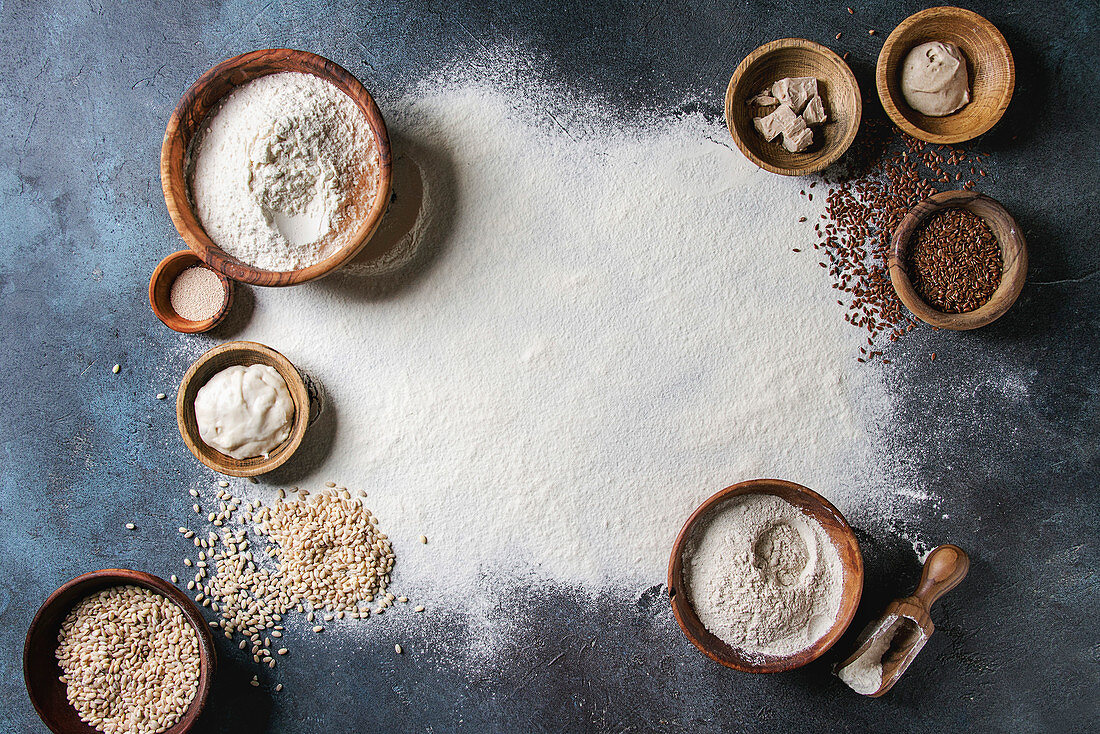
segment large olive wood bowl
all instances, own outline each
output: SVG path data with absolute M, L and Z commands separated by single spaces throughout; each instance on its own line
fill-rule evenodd
M 203 354 L 184 375 L 177 393 L 176 408 L 178 428 L 187 447 L 202 463 L 220 473 L 240 477 L 257 476 L 271 471 L 287 462 L 300 446 L 311 418 L 311 396 L 304 377 L 289 360 L 274 349 L 255 342 L 235 341 L 216 346 Z M 197 393 L 214 375 L 231 366 L 249 366 L 255 364 L 263 364 L 275 368 L 286 383 L 294 405 L 294 412 L 290 436 L 266 456 L 238 459 L 222 453 L 204 442 L 199 433 L 194 406 Z
M 166 734 L 183 734 L 190 731 L 204 708 L 216 670 L 216 653 L 210 629 L 197 607 L 180 589 L 160 578 L 147 573 L 125 569 L 105 569 L 84 574 L 64 584 L 50 595 L 34 617 L 26 636 L 23 658 L 23 668 L 25 683 L 31 702 L 45 724 L 56 734 L 102 734 L 99 730 L 82 721 L 77 712 L 67 700 L 65 686 L 59 679 L 61 671 L 56 658 L 57 640 L 61 625 L 67 615 L 80 600 L 100 590 L 115 586 L 133 585 L 150 589 L 175 603 L 198 634 L 200 659 L 200 669 L 197 692 L 181 719 L 173 726 L 166 730 Z
M 969 330 L 987 325 L 999 318 L 1015 303 L 1026 281 L 1028 258 L 1025 238 L 1014 218 L 998 201 L 973 191 L 957 190 L 938 193 L 923 201 L 907 213 L 893 234 L 888 265 L 891 282 L 902 303 L 922 321 L 934 327 L 951 330 Z M 953 207 L 963 208 L 982 218 L 990 228 L 1000 246 L 1002 258 L 1002 272 L 1000 284 L 986 303 L 974 311 L 959 313 L 946 313 L 933 308 L 918 295 L 909 277 L 908 246 L 914 233 L 926 219 L 942 209 Z
M 847 522 L 834 506 L 812 490 L 792 482 L 774 479 L 759 479 L 742 482 L 726 488 L 709 498 L 692 513 L 681 530 L 672 548 L 668 573 L 668 590 L 674 615 L 688 640 L 711 659 L 733 669 L 753 673 L 768 673 L 788 671 L 805 665 L 825 653 L 844 633 L 855 614 L 862 593 L 864 577 L 863 562 L 857 539 Z M 712 511 L 731 498 L 749 494 L 770 494 L 790 503 L 818 522 L 838 550 L 844 573 L 841 605 L 836 619 L 826 634 L 808 648 L 787 657 L 755 656 L 751 659 L 712 633 L 704 626 L 691 605 L 684 570 L 684 555 L 697 528 L 709 520 Z
M 981 15 L 969 10 L 953 7 L 936 7 L 920 11 L 906 19 L 891 32 L 880 51 L 876 67 L 876 87 L 883 106 L 891 120 L 906 133 L 924 141 L 940 144 L 952 144 L 970 140 L 986 132 L 998 122 L 1009 105 L 1014 92 L 1015 72 L 1012 52 L 1000 31 Z M 926 116 L 912 109 L 906 102 L 900 88 L 901 69 L 906 56 L 915 46 L 931 41 L 949 42 L 957 45 L 966 57 L 971 99 L 961 110 L 943 117 Z
M 204 73 L 181 98 L 168 123 L 161 151 L 161 179 L 166 205 L 175 226 L 187 244 L 209 266 L 231 279 L 261 286 L 284 286 L 300 284 L 326 275 L 353 259 L 374 234 L 380 223 L 390 199 L 392 161 L 387 128 L 375 101 L 359 81 L 350 73 L 330 60 L 308 52 L 289 49 L 270 49 L 254 51 L 226 60 Z M 231 92 L 257 78 L 278 72 L 297 72 L 311 74 L 329 82 L 348 95 L 361 110 L 374 135 L 379 155 L 379 175 L 372 206 L 347 244 L 324 260 L 302 269 L 282 272 L 259 269 L 230 256 L 215 244 L 204 230 L 192 207 L 187 172 L 187 157 L 192 140 L 209 113 Z
M 728 85 L 725 101 L 725 111 L 728 128 L 737 146 L 748 159 L 759 167 L 770 172 L 790 176 L 802 176 L 823 170 L 841 157 L 854 141 L 860 125 L 862 113 L 862 99 L 858 83 L 848 65 L 835 53 L 826 47 L 806 39 L 788 38 L 770 42 L 756 49 L 739 64 Z M 769 142 L 754 128 L 753 119 L 758 110 L 746 103 L 765 87 L 783 78 L 811 76 L 818 79 L 818 87 L 829 119 L 825 124 L 812 126 L 815 143 L 805 152 L 790 153 L 777 141 Z

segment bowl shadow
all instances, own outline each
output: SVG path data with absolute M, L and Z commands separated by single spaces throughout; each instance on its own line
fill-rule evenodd
M 390 204 L 375 235 L 355 258 L 317 285 L 347 297 L 370 301 L 387 299 L 412 286 L 432 269 L 446 251 L 459 200 L 453 160 L 446 150 L 426 140 L 410 138 L 396 131 L 391 138 L 391 149 L 394 155 Z

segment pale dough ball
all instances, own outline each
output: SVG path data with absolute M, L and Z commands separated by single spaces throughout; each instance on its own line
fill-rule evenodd
M 213 376 L 197 393 L 194 406 L 200 436 L 207 445 L 233 458 L 243 459 L 267 455 L 289 437 L 294 413 L 294 404 L 286 384 L 277 370 L 270 366 L 257 364 L 249 366 L 231 366 Z

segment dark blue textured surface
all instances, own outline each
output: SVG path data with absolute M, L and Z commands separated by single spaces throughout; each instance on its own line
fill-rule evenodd
M 995 326 L 968 334 L 922 332 L 898 345 L 893 386 L 901 409 L 892 428 L 923 484 L 953 499 L 952 517 L 913 517 L 910 529 L 972 550 L 971 578 L 936 608 L 937 633 L 896 691 L 878 702 L 856 697 L 826 673 L 840 650 L 794 674 L 756 678 L 723 669 L 696 654 L 675 628 L 659 587 L 640 591 L 635 600 L 592 598 L 566 589 L 500 590 L 509 601 L 488 616 L 514 632 L 502 655 L 471 667 L 459 615 L 423 641 L 407 630 L 401 642 L 417 653 L 393 660 L 393 639 L 291 641 L 296 652 L 279 670 L 288 690 L 277 696 L 246 684 L 254 670 L 227 647 L 203 731 L 783 731 L 1083 731 L 1098 723 L 1098 486 L 1100 252 L 1096 245 L 1100 125 L 1095 110 L 1100 12 L 1093 0 L 1038 4 L 1018 1 L 966 3 L 1003 29 L 1019 67 L 1016 97 L 1001 125 L 971 147 L 990 152 L 997 181 L 983 189 L 1015 213 L 1031 244 L 1030 281 L 1016 307 Z M 0 730 L 44 732 L 23 691 L 20 667 L 23 634 L 38 604 L 61 582 L 93 567 L 128 566 L 167 576 L 179 567 L 170 536 L 189 504 L 180 488 L 206 476 L 178 439 L 171 401 L 155 401 L 157 391 L 171 394 L 191 355 L 150 313 L 144 292 L 151 269 L 178 241 L 159 192 L 158 160 L 164 125 L 177 99 L 200 73 L 224 58 L 256 48 L 282 46 L 311 50 L 337 61 L 377 93 L 382 108 L 440 65 L 491 63 L 493 46 L 520 48 L 549 73 L 629 115 L 643 106 L 669 113 L 699 109 L 718 119 L 727 80 L 739 59 L 765 40 L 798 34 L 847 51 L 865 90 L 871 90 L 874 58 L 888 30 L 920 6 L 909 2 L 853 3 L 854 17 L 840 3 L 426 2 L 62 2 L 0 0 L 0 244 L 0 395 Z M 854 630 L 917 575 L 908 546 L 864 534 L 868 587 Z M 970 376 L 1007 370 L 1029 375 L 1028 390 L 1013 400 Z M 143 528 L 128 535 L 119 529 L 136 516 Z M 218 336 L 191 339 L 194 352 Z M 941 353 L 934 365 L 915 356 Z

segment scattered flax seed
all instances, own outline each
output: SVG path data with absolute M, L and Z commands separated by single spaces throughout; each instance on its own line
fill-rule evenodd
M 838 40 L 841 38 L 842 34 L 843 33 L 838 32 L 835 37 L 836 40 Z
M 873 29 L 869 29 L 868 32 L 869 35 L 875 35 L 876 33 L 877 32 Z
M 847 11 L 850 15 L 854 15 L 854 12 L 852 8 L 851 7 L 847 7 Z
M 282 685 L 281 683 L 276 685 L 275 690 L 277 692 L 281 692 L 283 689 L 283 683 Z
M 929 361 L 935 361 L 936 357 L 936 353 L 932 352 L 934 353 L 931 353 L 931 360 Z
M 112 368 L 112 373 L 117 374 L 120 372 L 121 368 L 120 364 L 115 364 Z

